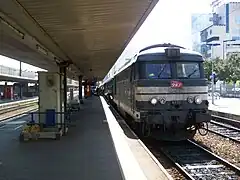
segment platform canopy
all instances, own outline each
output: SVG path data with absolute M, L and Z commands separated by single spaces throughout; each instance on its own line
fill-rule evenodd
M 93 77 L 103 78 L 122 52 L 158 1 L 159 0 L 0 0 L 0 54 L 49 70 L 53 70 L 57 68 L 56 62 L 67 61 L 72 64 L 68 70 L 69 77 L 74 78 L 81 74 L 87 77 Z
M 25 83 L 38 83 L 36 82 L 39 80 L 35 79 L 24 77 L 15 76 L 9 75 L 0 74 L 0 81 L 14 82 Z

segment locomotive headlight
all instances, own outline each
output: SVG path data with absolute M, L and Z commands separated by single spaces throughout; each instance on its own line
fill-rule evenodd
M 187 99 L 188 103 L 193 103 L 194 102 L 194 98 L 192 97 L 188 97 Z
M 150 102 L 152 103 L 150 104 L 156 105 L 157 103 L 157 99 L 156 98 L 152 98 Z
M 197 97 L 196 95 L 194 100 L 196 104 L 201 104 L 202 103 L 202 99 L 198 96 Z
M 165 98 L 161 98 L 160 101 L 161 104 L 165 104 L 166 103 L 166 99 Z

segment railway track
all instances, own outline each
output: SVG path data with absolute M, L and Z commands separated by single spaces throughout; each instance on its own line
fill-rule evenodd
M 6 110 L 0 112 L 0 116 L 4 116 L 4 115 L 12 112 L 17 111 L 23 110 L 30 107 L 38 105 L 36 103 L 32 103 L 32 104 L 23 105 L 18 107 L 9 108 Z
M 21 116 L 26 114 L 26 116 L 29 112 L 36 111 L 38 108 L 38 106 L 36 105 L 28 107 L 27 107 L 16 110 L 3 114 L 0 115 L 0 123 L 15 117 Z
M 1 115 L 17 110 L 22 109 L 28 107 L 30 107 L 36 104 L 37 106 L 38 100 L 39 99 L 35 98 L 34 99 L 19 101 L 9 103 L 5 103 L 0 105 L 0 115 Z
M 217 122 L 223 123 L 229 125 L 233 126 L 234 127 L 240 128 L 240 121 L 225 117 L 215 115 L 211 115 L 212 119 L 213 120 Z
M 174 178 L 179 179 L 204 180 L 213 179 L 230 180 L 228 179 L 235 180 L 240 180 L 240 168 L 230 163 L 224 159 L 216 155 L 200 145 L 190 140 L 178 142 L 160 142 L 156 140 L 150 139 L 141 138 L 147 148 L 149 148 L 156 158 L 167 170 Z M 110 109 L 114 112 L 114 116 L 117 118 L 122 117 L 119 113 L 114 107 L 110 105 Z M 175 165 L 173 166 L 169 166 L 169 163 Z
M 212 120 L 208 125 L 208 131 L 212 133 L 216 134 L 225 138 L 227 138 L 237 143 L 240 143 L 240 129 L 229 125 L 218 122 Z
M 23 115 L 29 112 L 36 110 L 38 107 L 38 98 L 35 98 L 31 99 L 19 101 L 8 103 L 1 104 L 0 109 L 0 122 L 4 122 L 4 121 L 9 119 L 12 118 Z
M 26 113 L 36 110 L 38 108 L 37 99 L 34 99 L 30 100 L 26 100 L 15 102 L 10 103 L 8 107 L 8 103 L 4 104 L 0 107 L 0 122 L 1 122 L 14 117 L 25 114 Z
M 197 180 L 219 179 L 224 180 L 240 180 L 240 168 L 230 163 L 218 156 L 209 151 L 205 148 L 201 146 L 190 140 L 183 142 L 167 143 L 157 147 L 157 149 L 163 153 L 167 156 L 186 179 Z

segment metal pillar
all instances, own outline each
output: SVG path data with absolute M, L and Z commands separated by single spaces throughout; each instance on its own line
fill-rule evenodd
M 211 66 L 212 70 L 211 69 L 212 73 L 212 78 L 211 83 L 212 81 L 211 85 L 212 89 L 211 96 L 212 94 L 212 104 L 214 104 L 214 88 L 215 88 L 214 84 L 214 80 L 213 76 L 214 72 L 214 66 L 213 62 L 214 64 L 213 59 L 214 61 L 213 57 L 214 59 L 213 54 L 214 50 L 213 49 L 214 46 L 218 46 L 221 44 L 217 43 L 213 43 L 215 44 L 209 44 L 207 45 L 211 45 L 211 52 L 212 50 L 211 54 L 212 68 Z
M 39 84 L 35 83 L 35 96 L 37 96 L 39 94 L 38 89 L 38 85 Z
M 20 60 L 20 67 L 19 76 L 22 76 L 22 62 Z
M 25 83 L 26 89 L 27 94 L 29 92 L 28 83 Z
M 82 80 L 83 76 L 79 76 L 79 98 L 80 104 L 83 104 L 82 91 Z
M 64 67 L 63 70 L 63 75 L 64 89 L 64 112 L 67 112 L 67 78 L 66 71 L 66 67 Z
M 67 105 L 67 81 L 66 70 L 66 66 L 60 66 L 60 72 L 63 77 L 63 81 L 60 82 L 63 82 L 63 99 L 62 99 L 64 102 L 64 112 L 65 112 L 68 110 L 66 109 Z M 59 86 L 61 86 L 60 88 L 62 89 L 62 84 Z
M 6 90 L 7 92 L 6 88 L 7 90 L 7 81 L 5 81 L 4 89 L 3 93 L 4 99 L 7 99 Z
M 70 100 L 69 98 L 70 102 L 71 102 L 74 98 L 73 88 L 69 88 L 70 96 Z
M 213 57 L 213 45 L 212 47 L 212 68 L 211 66 L 212 70 L 211 69 L 212 73 L 212 82 L 211 86 L 212 90 L 211 94 L 212 96 L 212 104 L 214 104 L 214 80 L 213 76 L 214 70 Z
M 61 76 L 60 80 L 61 80 L 60 86 L 61 92 L 61 103 L 63 99 L 64 102 L 63 105 L 65 107 L 61 108 L 61 112 L 63 108 L 63 110 L 64 114 L 67 112 L 67 76 L 66 71 L 67 73 L 67 68 L 68 64 L 66 63 L 62 63 L 60 64 L 59 64 Z M 67 134 L 66 133 L 66 125 L 65 120 L 66 122 L 66 117 L 65 115 L 62 117 L 64 117 L 63 131 L 63 135 Z M 62 107 L 62 102 L 61 105 Z M 63 80 L 62 78 L 63 76 Z M 62 91 L 63 89 L 63 93 Z
M 22 84 L 22 83 L 17 84 L 19 85 L 19 96 L 21 100 L 23 96 L 22 87 L 23 89 Z

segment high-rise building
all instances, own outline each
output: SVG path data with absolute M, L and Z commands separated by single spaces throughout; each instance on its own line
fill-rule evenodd
M 211 0 L 211 5 L 210 3 L 213 12 L 214 12 L 218 11 L 219 7 L 223 7 L 221 6 L 229 3 L 235 3 L 240 2 L 240 0 Z
M 207 27 L 211 25 L 210 19 L 212 16 L 212 14 L 193 14 L 191 20 L 192 30 L 191 35 L 192 33 L 192 47 L 194 51 L 201 52 L 201 43 L 200 32 Z
M 202 44 L 201 48 L 202 52 L 201 53 L 207 58 L 217 58 L 215 57 L 225 58 L 228 54 L 235 53 L 239 53 L 240 51 L 240 2 L 232 1 L 225 1 L 215 0 L 215 6 L 213 6 L 214 12 L 212 18 L 211 17 L 212 24 L 208 27 L 201 31 L 201 40 Z M 214 44 L 220 44 L 217 46 L 211 46 Z

